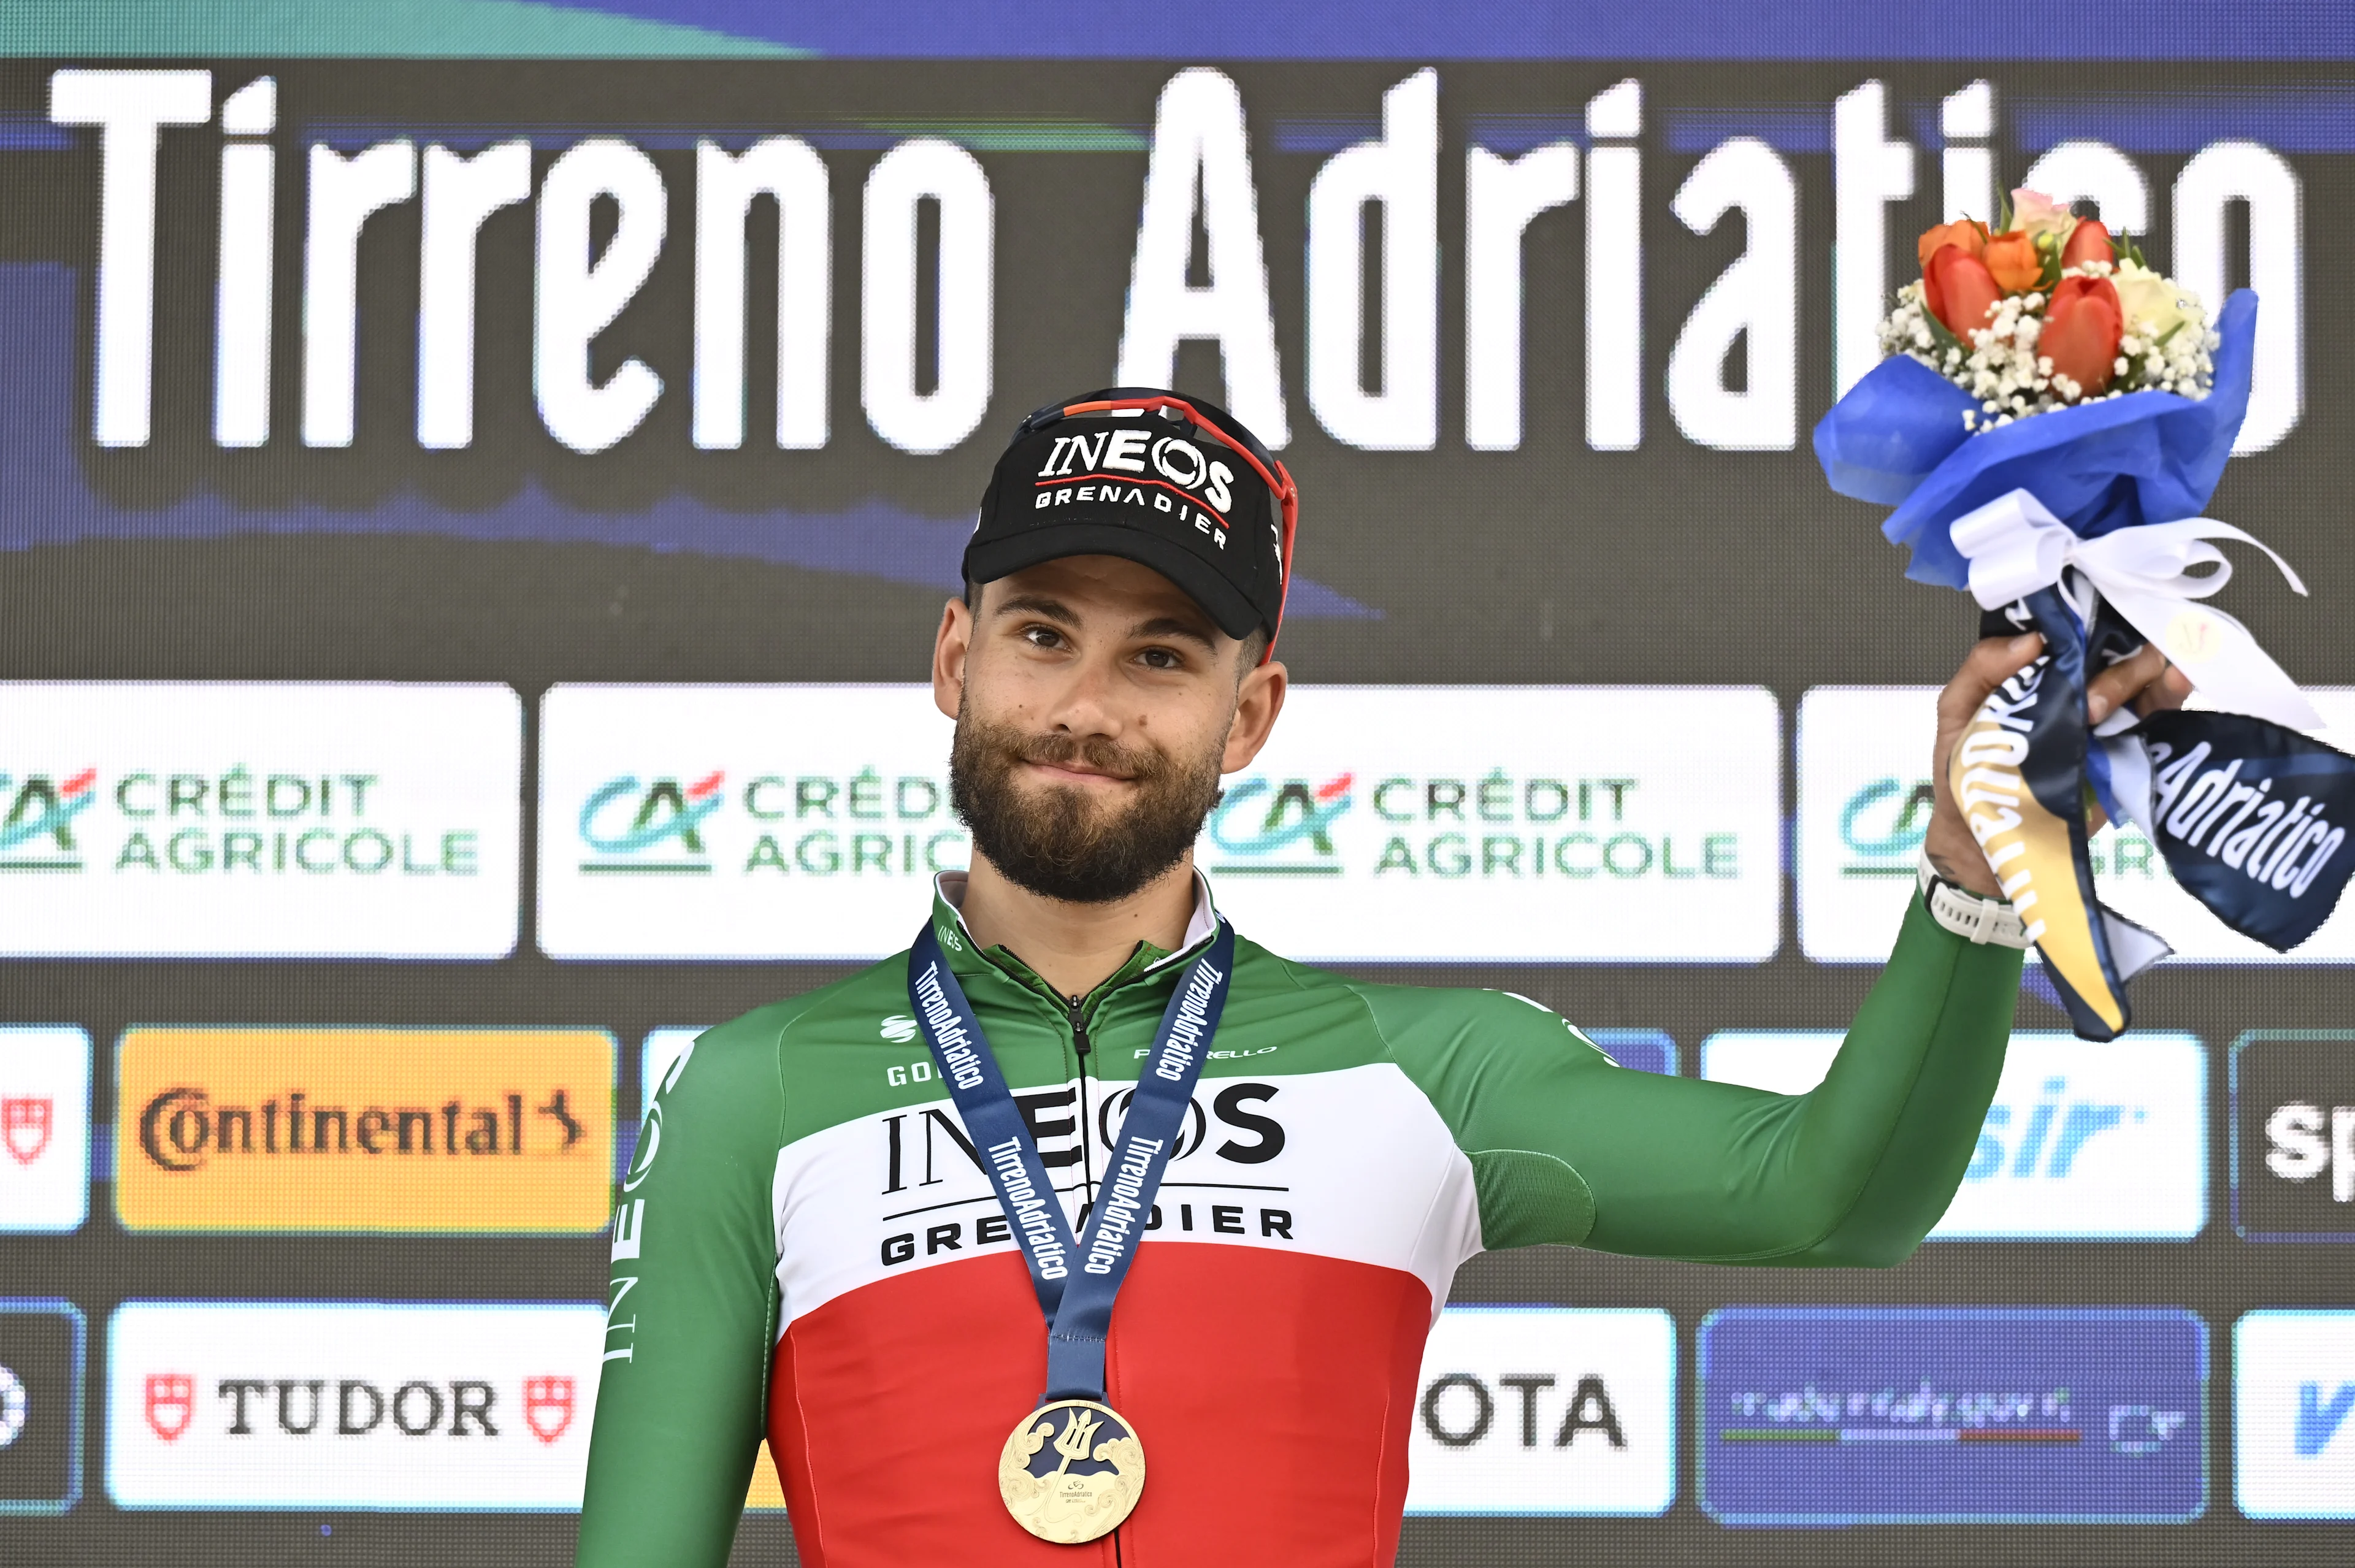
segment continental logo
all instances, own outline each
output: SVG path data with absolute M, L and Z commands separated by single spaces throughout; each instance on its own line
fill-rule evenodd
M 133 1028 L 123 1036 L 120 1057 L 118 1211 L 126 1229 L 152 1231 L 465 1232 L 593 1232 L 607 1221 L 613 1155 L 612 1102 L 615 1046 L 598 1030 L 205 1029 Z

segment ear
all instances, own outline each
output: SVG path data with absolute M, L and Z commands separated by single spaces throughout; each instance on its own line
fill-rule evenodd
M 973 613 L 961 599 L 950 599 L 944 605 L 942 622 L 937 631 L 932 673 L 936 707 L 945 716 L 955 720 L 961 710 L 966 667 L 975 624 Z
M 1272 660 L 1256 667 L 1243 677 L 1237 692 L 1236 707 L 1220 766 L 1222 773 L 1233 773 L 1248 767 L 1266 743 L 1282 709 L 1288 688 L 1288 674 L 1285 665 Z

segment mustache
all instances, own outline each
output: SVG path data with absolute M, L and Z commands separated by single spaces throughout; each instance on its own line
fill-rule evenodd
M 1001 761 L 1066 766 L 1078 763 L 1089 770 L 1136 783 L 1154 782 L 1170 770 L 1169 760 L 1150 747 L 1125 747 L 1103 735 L 1079 736 L 1052 732 L 1030 734 L 1002 725 L 989 725 L 981 737 L 985 744 L 999 753 Z
M 1182 860 L 1219 796 L 1218 752 L 1189 757 L 1103 736 L 1028 731 L 1015 724 L 977 720 L 961 713 L 951 755 L 950 804 L 972 833 L 974 850 L 1018 885 L 1039 895 L 1075 903 L 1101 903 L 1125 897 Z M 1015 772 L 1024 763 L 1087 769 L 1124 780 L 1133 787 L 1124 795 L 1105 800 L 1098 791 L 1049 783 L 1036 788 L 1017 784 Z

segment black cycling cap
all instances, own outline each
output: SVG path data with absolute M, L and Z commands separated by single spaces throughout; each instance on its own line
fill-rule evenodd
M 964 577 L 981 584 L 1047 560 L 1085 553 L 1130 559 L 1163 573 L 1195 599 L 1227 635 L 1241 639 L 1264 627 L 1271 655 L 1284 605 L 1297 514 L 1297 490 L 1288 473 L 1245 428 L 1220 408 L 1159 389 L 1113 388 L 1049 405 L 1025 418 L 997 465 L 964 557 Z

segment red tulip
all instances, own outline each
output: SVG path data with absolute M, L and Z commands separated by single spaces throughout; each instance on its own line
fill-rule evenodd
M 2076 381 L 2083 394 L 2089 397 L 2105 390 L 2111 382 L 2122 331 L 2123 315 L 2115 287 L 2105 278 L 2066 277 L 2056 286 L 2038 344 L 2037 354 L 2051 360 L 2054 373 Z
M 2087 219 L 2079 220 L 2062 253 L 2062 263 L 2064 268 L 2079 266 L 2090 261 L 2113 261 L 2115 254 L 2108 231 L 2099 219 Z
M 1949 243 L 1934 253 L 1924 272 L 1925 302 L 1932 314 L 1955 336 L 1967 343 L 1969 331 L 1985 325 L 1988 312 L 2005 294 L 1983 261 Z

